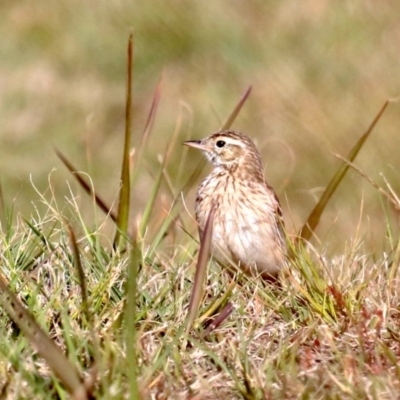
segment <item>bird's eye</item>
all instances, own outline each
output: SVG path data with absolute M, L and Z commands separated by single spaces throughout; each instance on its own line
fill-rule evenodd
M 216 142 L 216 146 L 220 148 L 224 147 L 226 143 L 225 141 L 221 140 L 220 140 Z

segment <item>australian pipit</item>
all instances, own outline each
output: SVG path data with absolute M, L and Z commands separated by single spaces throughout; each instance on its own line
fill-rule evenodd
M 211 207 L 215 207 L 214 213 L 212 239 L 213 255 L 221 263 L 227 265 L 235 263 L 248 275 L 258 275 L 267 280 L 275 280 L 283 265 L 286 255 L 286 243 L 284 234 L 282 213 L 279 201 L 273 189 L 265 182 L 261 157 L 253 142 L 244 134 L 230 130 L 216 133 L 201 140 L 185 141 L 185 145 L 202 150 L 210 162 L 214 165 L 214 169 L 202 182 L 198 188 L 195 206 L 195 213 L 200 233 L 205 226 Z

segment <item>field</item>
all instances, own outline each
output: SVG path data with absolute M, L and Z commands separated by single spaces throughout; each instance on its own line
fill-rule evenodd
M 54 343 L 68 358 L 61 361 L 61 371 L 71 364 L 88 387 L 87 396 L 95 398 L 289 399 L 296 398 L 344 398 L 393 399 L 400 389 L 399 246 L 400 141 L 399 6 L 395 2 L 307 0 L 303 2 L 223 1 L 186 2 L 179 0 L 138 2 L 61 0 L 57 2 L 3 2 L 0 6 L 0 107 L 1 133 L 0 160 L 0 242 L 2 290 L 0 316 L 0 391 L 2 398 L 65 398 L 79 386 L 74 379 L 68 384 L 53 364 L 42 351 L 40 343 Z M 324 209 L 321 220 L 309 241 L 295 249 L 279 287 L 261 284 L 257 279 L 232 278 L 210 261 L 203 297 L 192 330 L 185 328 L 199 246 L 193 211 L 196 186 L 211 168 L 207 164 L 194 174 L 203 156 L 180 145 L 183 140 L 202 138 L 219 129 L 251 85 L 251 91 L 231 127 L 246 133 L 256 142 L 264 161 L 266 178 L 281 199 L 289 240 L 293 241 L 343 160 L 370 125 L 387 99 L 391 101 Z M 117 226 L 110 216 L 117 215 L 126 118 L 127 42 L 132 32 L 134 45 L 133 68 L 132 138 L 130 144 L 131 194 L 129 202 L 128 246 L 113 246 Z M 56 149 L 69 160 L 110 208 L 107 216 L 60 161 Z M 204 320 L 220 306 L 223 298 L 232 312 L 215 330 L 204 328 Z M 12 317 L 16 301 L 25 306 Z

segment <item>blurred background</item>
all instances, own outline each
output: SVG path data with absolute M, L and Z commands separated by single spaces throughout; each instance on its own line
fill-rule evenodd
M 92 205 L 54 154 L 55 145 L 81 170 L 89 173 L 97 190 L 110 204 L 115 200 L 118 186 L 124 129 L 126 62 L 126 48 L 129 32 L 135 33 L 134 77 L 133 148 L 139 143 L 157 83 L 163 75 L 161 100 L 140 176 L 132 200 L 137 214 L 144 208 L 158 167 L 157 156 L 163 152 L 180 122 L 179 140 L 202 138 L 218 129 L 249 85 L 253 87 L 252 93 L 232 128 L 245 132 L 256 141 L 266 165 L 266 177 L 280 196 L 289 232 L 300 228 L 340 163 L 334 154 L 346 156 L 353 145 L 366 130 L 386 99 L 400 96 L 400 3 L 394 1 L 378 2 L 373 0 L 333 1 L 326 0 L 282 1 L 229 0 L 188 2 L 181 0 L 139 1 L 111 0 L 103 1 L 59 0 L 55 2 L 34 1 L 0 2 L 0 179 L 5 204 L 28 217 L 41 207 L 38 191 L 52 197 L 49 184 L 59 205 L 67 202 L 64 196 L 70 196 L 68 181 L 81 206 L 92 210 Z M 329 204 L 317 232 L 322 246 L 335 255 L 356 238 L 364 241 L 370 252 L 385 246 L 386 215 L 397 226 L 397 214 L 370 184 L 355 171 L 350 172 Z M 355 162 L 371 178 L 383 186 L 385 178 L 399 194 L 400 103 L 393 103 L 389 107 Z M 201 154 L 185 149 L 177 143 L 168 170 L 176 189 L 188 178 L 201 158 Z M 188 208 L 192 213 L 196 183 L 185 199 Z M 178 168 L 184 154 L 186 158 L 183 173 Z M 172 201 L 166 192 L 162 208 Z M 206 166 L 199 181 L 211 167 Z

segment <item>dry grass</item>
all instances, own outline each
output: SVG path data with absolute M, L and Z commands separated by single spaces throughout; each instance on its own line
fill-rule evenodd
M 339 259 L 329 260 L 311 248 L 298 250 L 296 258 L 290 262 L 280 288 L 264 286 L 257 280 L 242 280 L 241 285 L 236 285 L 230 298 L 235 310 L 224 323 L 204 338 L 201 334 L 201 324 L 187 336 L 184 329 L 196 261 L 191 248 L 197 247 L 189 237 L 185 246 L 175 246 L 164 254 L 162 242 L 153 256 L 147 256 L 151 246 L 143 243 L 141 265 L 137 279 L 138 288 L 136 324 L 139 386 L 143 398 L 205 398 L 287 399 L 308 397 L 317 398 L 395 398 L 400 388 L 400 371 L 398 367 L 400 348 L 398 332 L 399 318 L 398 264 L 393 263 L 396 253 L 375 259 L 365 255 L 362 246 L 354 246 Z M 3 251 L 2 270 L 14 291 L 52 338 L 82 373 L 87 374 L 95 362 L 99 375 L 93 390 L 94 398 L 127 398 L 127 358 L 124 338 L 127 333 L 124 313 L 125 285 L 129 256 L 113 251 L 110 245 L 99 244 L 105 241 L 101 227 L 88 235 L 81 226 L 78 242 L 84 272 L 93 327 L 83 313 L 82 299 L 78 276 L 70 250 L 68 232 L 60 214 L 50 212 L 34 225 L 46 238 L 45 242 L 23 222 L 8 236 L 3 233 L 0 244 Z M 15 325 L 2 315 L 2 338 L 1 384 L 4 398 L 49 398 L 64 397 L 64 391 Z M 210 266 L 198 322 L 208 307 L 222 297 L 232 280 L 215 265 Z

